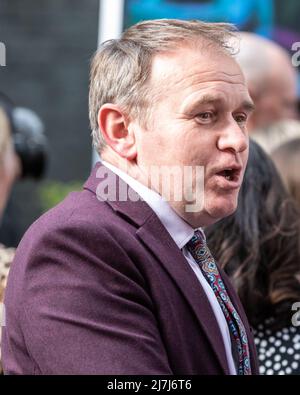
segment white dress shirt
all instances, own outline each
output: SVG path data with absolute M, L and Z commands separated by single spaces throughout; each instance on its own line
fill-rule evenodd
M 106 161 L 100 160 L 103 164 L 117 175 L 133 189 L 152 209 L 156 214 L 166 229 L 181 251 L 197 277 L 209 301 L 218 323 L 223 340 L 225 348 L 229 370 L 231 375 L 236 375 L 236 370 L 231 349 L 231 340 L 228 326 L 225 318 L 218 301 L 211 287 L 203 275 L 199 266 L 195 261 L 191 254 L 187 249 L 186 245 L 193 235 L 195 230 L 178 215 L 171 207 L 166 200 L 162 198 L 159 194 L 145 186 L 135 179 Z M 205 237 L 203 230 L 199 228 L 203 235 Z

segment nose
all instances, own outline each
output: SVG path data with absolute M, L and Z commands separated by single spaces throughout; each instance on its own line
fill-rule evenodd
M 243 152 L 248 148 L 249 140 L 248 134 L 245 128 L 241 128 L 233 118 L 226 126 L 224 126 L 221 133 L 217 143 L 218 149 L 224 151 L 228 150 L 233 151 L 236 153 Z

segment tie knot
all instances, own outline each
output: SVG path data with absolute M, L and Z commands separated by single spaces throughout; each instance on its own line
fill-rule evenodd
M 204 236 L 201 231 L 197 230 L 196 230 L 193 236 L 189 242 L 186 244 L 187 248 L 190 252 L 197 263 L 201 266 L 204 264 L 213 264 L 215 269 L 215 263 L 213 258 L 209 250 Z
M 194 249 L 198 246 L 204 246 L 206 245 L 206 241 L 204 236 L 200 230 L 196 230 L 193 236 L 187 244 L 187 247 L 190 249 Z

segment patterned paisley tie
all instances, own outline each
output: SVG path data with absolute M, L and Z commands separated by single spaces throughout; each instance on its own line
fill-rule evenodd
M 240 375 L 250 375 L 251 373 L 249 348 L 247 336 L 245 328 L 237 312 L 230 299 L 215 262 L 208 247 L 204 238 L 199 230 L 197 230 L 192 238 L 186 245 L 188 249 L 199 266 L 204 276 L 213 290 L 219 303 L 227 322 L 233 343 L 236 347 L 237 353 L 237 373 Z

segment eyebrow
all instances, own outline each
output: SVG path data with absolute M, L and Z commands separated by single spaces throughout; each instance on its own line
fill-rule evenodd
M 223 102 L 223 99 L 220 97 L 208 94 L 205 94 L 196 101 L 195 105 L 202 105 L 214 103 L 219 102 Z M 249 112 L 251 112 L 255 109 L 255 105 L 252 100 L 245 100 L 240 104 L 239 108 L 242 108 Z
M 250 112 L 254 111 L 255 109 L 255 103 L 254 105 L 253 101 L 252 101 L 247 100 L 243 101 L 241 106 L 239 106 Z

